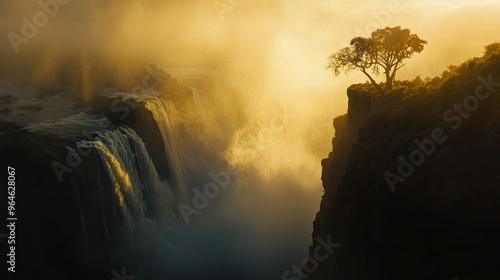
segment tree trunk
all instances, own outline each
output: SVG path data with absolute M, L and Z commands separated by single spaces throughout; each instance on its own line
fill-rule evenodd
M 372 85 L 374 86 L 378 93 L 383 94 L 385 94 L 386 93 L 380 85 L 365 71 L 362 71 L 369 79 Z
M 393 77 L 389 72 L 391 71 L 386 70 L 385 75 L 386 73 L 386 86 L 385 84 L 386 91 L 391 90 L 393 86 Z
M 386 82 L 386 91 L 388 91 L 392 89 L 393 87 L 393 78 L 390 76 L 388 76 Z

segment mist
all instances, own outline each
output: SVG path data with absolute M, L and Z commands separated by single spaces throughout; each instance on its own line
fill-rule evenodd
M 74 98 L 85 104 L 104 89 L 112 87 L 128 90 L 135 86 L 146 64 L 159 64 L 174 77 L 196 90 L 195 71 L 207 72 L 226 79 L 231 86 L 240 89 L 232 94 L 217 91 L 200 97 L 199 107 L 192 107 L 207 133 L 205 145 L 226 161 L 244 168 L 244 172 L 232 183 L 231 189 L 208 210 L 195 218 L 195 225 L 182 229 L 175 238 L 181 246 L 194 242 L 193 248 L 180 248 L 186 254 L 177 264 L 187 265 L 212 258 L 215 264 L 205 264 L 223 269 L 234 256 L 243 256 L 240 263 L 234 264 L 236 275 L 244 275 L 252 270 L 258 275 L 278 276 L 292 265 L 301 263 L 311 243 L 312 222 L 319 207 L 322 193 L 320 161 L 331 151 L 332 119 L 347 112 L 346 88 L 351 84 L 365 82 L 366 78 L 358 73 L 334 77 L 325 67 L 329 54 L 348 44 L 354 36 L 367 36 L 377 28 L 401 25 L 429 42 L 423 52 L 409 60 L 397 78 L 406 79 L 439 75 L 449 64 L 457 64 L 470 57 L 481 55 L 483 46 L 496 40 L 500 30 L 500 4 L 493 1 L 442 1 L 438 4 L 430 1 L 358 1 L 354 3 L 330 0 L 244 0 L 222 12 L 214 6 L 215 1 L 196 0 L 184 1 L 139 0 L 135 1 L 100 0 L 45 1 L 58 4 L 58 11 L 24 43 L 13 41 L 12 33 L 23 37 L 24 16 L 33 23 L 33 15 L 43 10 L 36 0 L 0 2 L 0 33 L 4 35 L 0 41 L 0 78 L 15 77 L 37 86 L 63 85 Z M 262 131 L 269 129 L 278 114 L 281 126 L 263 138 Z M 235 249 L 226 255 L 214 257 L 224 245 Z M 209 177 L 203 175 L 193 181 L 202 182 Z M 227 116 L 233 117 L 232 124 L 226 126 Z M 263 269 L 266 264 L 277 264 L 271 269 Z M 205 166 L 198 169 L 205 172 L 211 170 Z
M 381 27 L 400 25 L 413 31 L 429 42 L 425 51 L 410 61 L 401 78 L 437 75 L 450 64 L 456 64 L 471 56 L 481 54 L 482 46 L 495 40 L 498 29 L 496 15 L 500 4 L 490 1 L 445 1 L 430 11 L 431 2 L 395 0 L 346 3 L 331 0 L 299 1 L 242 1 L 226 10 L 218 10 L 215 6 L 216 1 L 164 1 L 152 0 L 123 1 L 101 0 L 56 2 L 48 1 L 41 3 L 57 3 L 57 12 L 25 43 L 12 44 L 15 40 L 6 36 L 12 33 L 23 36 L 24 17 L 33 23 L 33 16 L 44 9 L 34 0 L 20 3 L 16 1 L 4 1 L 0 4 L 1 32 L 6 35 L 0 44 L 0 56 L 2 60 L 2 76 L 18 75 L 35 82 L 51 82 L 61 80 L 61 73 L 82 65 L 93 71 L 79 70 L 80 79 L 95 84 L 104 74 L 117 83 L 125 84 L 135 69 L 130 69 L 141 63 L 195 65 L 199 67 L 241 73 L 265 95 L 270 92 L 281 97 L 323 95 L 326 90 L 336 105 L 335 113 L 345 111 L 344 87 L 356 81 L 364 81 L 358 76 L 333 78 L 324 68 L 327 55 L 348 43 L 351 38 L 358 35 L 369 36 L 369 32 Z M 91 87 L 78 95 L 94 95 Z M 465 41 L 462 37 L 473 38 Z

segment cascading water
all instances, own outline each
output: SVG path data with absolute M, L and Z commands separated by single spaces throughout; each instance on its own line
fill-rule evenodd
M 188 252 L 182 256 L 175 256 L 174 274 L 184 279 L 228 279 L 250 277 L 257 279 L 276 279 L 291 265 L 306 256 L 311 233 L 310 222 L 314 217 L 315 209 L 304 210 L 300 204 L 317 205 L 320 196 L 319 165 L 320 160 L 311 155 L 310 151 L 304 148 L 304 137 L 299 133 L 304 120 L 293 117 L 296 112 L 275 101 L 270 93 L 267 104 L 253 98 L 258 91 L 233 75 L 215 74 L 184 70 L 181 74 L 174 71 L 173 75 L 191 88 L 193 93 L 192 106 L 176 107 L 176 104 L 158 96 L 146 100 L 146 107 L 151 111 L 164 139 L 167 156 L 174 165 L 170 167 L 171 174 L 176 174 L 171 183 L 185 186 L 189 205 L 193 207 L 194 189 L 203 194 L 205 184 L 215 182 L 207 174 L 225 171 L 228 165 L 235 166 L 241 171 L 238 175 L 231 176 L 229 185 L 221 190 L 219 195 L 210 199 L 207 208 L 196 209 L 200 214 L 189 216 L 192 223 L 180 230 L 174 243 Z M 187 270 L 182 267 L 197 267 L 196 271 Z M 203 271 L 211 271 L 212 276 L 203 275 Z M 283 257 L 282 250 L 289 252 L 287 257 Z
M 176 218 L 175 206 L 185 198 L 176 194 L 169 182 L 160 180 L 156 169 L 141 138 L 131 129 L 127 127 L 119 127 L 119 128 L 98 133 L 94 141 L 83 140 L 77 143 L 80 148 L 91 148 L 95 149 L 103 164 L 110 179 L 123 222 L 122 229 L 119 233 L 121 241 L 136 248 L 143 246 L 148 242 L 157 241 L 157 238 L 166 233 L 170 224 L 174 223 Z
M 154 248 L 156 261 L 148 263 L 154 271 L 160 270 L 173 279 L 226 279 L 251 276 L 257 279 L 273 279 L 280 276 L 287 268 L 305 255 L 310 233 L 309 226 L 314 214 L 314 209 L 304 210 L 298 204 L 307 203 L 315 206 L 320 196 L 314 186 L 317 168 L 310 163 L 320 163 L 308 150 L 303 148 L 305 139 L 299 134 L 303 120 L 293 118 L 295 113 L 276 103 L 264 105 L 248 97 L 248 88 L 238 78 L 230 77 L 197 77 L 182 79 L 193 91 L 192 102 L 182 102 L 175 96 L 170 101 L 168 94 L 156 92 L 138 100 L 151 113 L 163 140 L 165 156 L 168 163 L 168 181 L 162 181 L 144 143 L 134 130 L 125 126 L 97 133 L 96 140 L 78 142 L 81 147 L 90 147 L 96 150 L 110 179 L 121 219 L 117 233 L 120 255 L 128 256 L 138 253 L 145 254 Z M 192 223 L 185 224 L 179 205 L 184 204 L 194 207 L 194 194 L 203 192 L 206 185 L 215 181 L 209 174 L 219 174 L 231 165 L 243 171 L 231 177 L 227 187 L 220 189 L 220 195 L 210 198 L 207 208 L 197 209 L 197 214 L 190 217 Z M 281 250 L 289 251 L 287 258 L 282 256 Z M 203 272 L 210 271 L 210 278 Z
M 183 201 L 187 201 L 186 183 L 184 179 L 186 177 L 188 170 L 189 162 L 187 162 L 188 156 L 184 148 L 183 142 L 186 141 L 181 134 L 179 126 L 179 120 L 180 116 L 175 107 L 175 105 L 168 101 L 155 97 L 153 97 L 146 101 L 146 108 L 151 111 L 162 135 L 167 159 L 169 166 L 170 182 L 178 197 Z

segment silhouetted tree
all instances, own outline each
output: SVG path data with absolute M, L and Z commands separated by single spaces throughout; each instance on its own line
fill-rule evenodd
M 484 47 L 484 55 L 487 57 L 495 53 L 500 53 L 500 42 L 494 42 Z
M 421 39 L 415 34 L 411 34 L 409 29 L 402 29 L 398 26 L 392 28 L 388 27 L 374 31 L 370 38 L 356 37 L 351 40 L 349 47 L 343 48 L 330 56 L 327 69 L 332 69 L 335 75 L 339 75 L 343 69 L 346 74 L 353 70 L 358 69 L 368 77 L 371 83 L 380 93 L 384 93 L 392 88 L 396 73 L 400 69 L 405 65 L 403 61 L 413 56 L 414 53 L 420 53 L 424 48 L 426 41 Z M 381 67 L 386 77 L 386 83 L 385 90 L 370 76 L 369 70 L 378 75 Z

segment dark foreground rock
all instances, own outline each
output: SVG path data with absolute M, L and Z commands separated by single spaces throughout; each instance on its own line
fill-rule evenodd
M 349 114 L 335 119 L 336 134 L 333 152 L 323 162 L 323 181 L 325 193 L 315 222 L 310 257 L 316 259 L 314 252 L 319 245 L 318 238 L 341 244 L 325 261 L 315 260 L 317 267 L 306 268 L 304 279 L 368 280 L 385 279 L 497 279 L 500 275 L 500 149 L 500 53 L 473 59 L 438 78 L 401 83 L 385 96 L 369 95 L 363 85 L 355 85 L 348 90 L 349 100 Z M 454 108 L 462 108 L 464 115 Z

